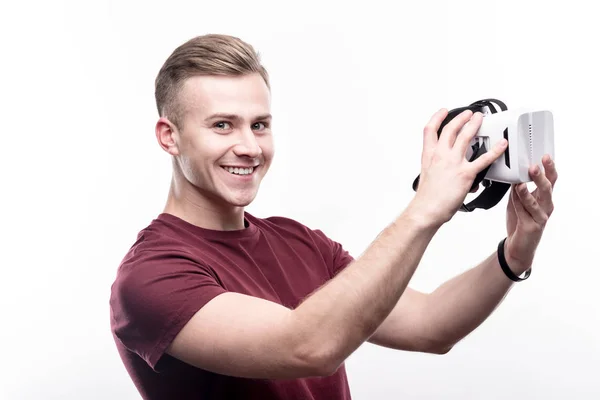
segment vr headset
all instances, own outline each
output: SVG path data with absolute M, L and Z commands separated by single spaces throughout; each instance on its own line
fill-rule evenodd
M 439 138 L 444 127 L 454 118 L 464 111 L 481 112 L 484 116 L 480 129 L 471 141 L 466 157 L 470 161 L 477 159 L 504 137 L 508 141 L 508 145 L 503 156 L 499 157 L 496 161 L 477 175 L 470 190 L 475 190 L 482 182 L 485 189 L 474 200 L 461 206 L 460 211 L 471 212 L 478 208 L 489 209 L 498 204 L 513 184 L 524 183 L 532 181 L 529 175 L 529 166 L 537 164 L 543 172 L 542 157 L 548 153 L 554 160 L 554 125 L 552 112 L 545 110 L 522 109 L 508 110 L 504 102 L 494 99 L 483 99 L 464 107 L 459 107 L 448 112 L 437 133 Z M 420 175 L 413 181 L 413 190 L 417 191 Z

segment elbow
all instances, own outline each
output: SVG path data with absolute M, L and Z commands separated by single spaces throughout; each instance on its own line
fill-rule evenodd
M 335 374 L 343 364 L 352 351 L 352 347 L 347 344 L 344 335 L 340 335 L 332 334 L 328 329 L 318 328 L 312 323 L 300 323 L 297 319 L 293 319 L 289 326 L 288 332 L 293 332 L 288 338 L 286 347 L 287 353 L 291 355 L 291 362 L 302 377 L 327 377 Z
M 334 375 L 343 364 L 344 360 L 341 360 L 331 357 L 327 359 L 322 359 L 317 362 L 314 366 L 314 374 L 319 377 L 326 377 Z
M 314 346 L 307 344 L 303 346 L 300 346 L 295 353 L 296 364 L 300 366 L 304 376 L 311 377 L 326 377 L 335 374 L 345 360 L 340 356 L 340 352 L 336 350 L 336 346 L 325 344 Z
M 436 355 L 443 355 L 447 354 L 452 350 L 453 346 L 447 346 L 445 347 L 437 347 L 428 352 Z
M 443 355 L 447 354 L 453 349 L 454 345 L 455 344 L 441 343 L 434 343 L 427 346 L 427 348 L 423 351 L 430 354 L 439 355 Z

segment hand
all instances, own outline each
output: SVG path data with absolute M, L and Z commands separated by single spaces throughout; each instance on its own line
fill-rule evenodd
M 530 194 L 526 183 L 512 185 L 507 210 L 507 239 L 505 243 L 505 253 L 508 264 L 515 274 L 519 275 L 526 271 L 533 263 L 534 255 L 546 225 L 554 209 L 552 197 L 554 187 L 558 177 L 557 171 L 554 163 L 549 155 L 545 155 L 542 160 L 545 172 L 541 171 L 537 165 L 530 167 L 529 173 L 537 188 Z
M 443 109 L 435 113 L 424 129 L 420 179 L 416 194 L 410 207 L 425 216 L 428 220 L 435 224 L 440 225 L 450 220 L 463 203 L 478 173 L 486 168 L 502 155 L 506 148 L 506 141 L 502 140 L 492 148 L 474 161 L 470 162 L 465 158 L 470 142 L 475 136 L 481 125 L 483 116 L 478 112 L 474 114 L 468 110 L 453 118 L 443 129 L 439 139 L 437 133 L 442 122 L 447 117 L 447 110 Z

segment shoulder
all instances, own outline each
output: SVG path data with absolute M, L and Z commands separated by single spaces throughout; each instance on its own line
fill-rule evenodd
M 187 257 L 189 252 L 184 244 L 178 238 L 160 230 L 151 225 L 139 231 L 135 240 L 126 253 L 120 264 L 119 272 L 122 273 L 135 266 L 149 264 L 156 262 L 172 261 L 178 257 Z
M 251 215 L 247 214 L 248 218 L 259 225 L 266 225 L 278 229 L 301 230 L 301 231 L 310 230 L 310 228 L 304 224 L 297 220 L 288 217 L 280 216 L 271 216 L 263 218 L 258 218 Z
M 184 233 L 180 232 L 174 227 L 157 219 L 139 231 L 134 242 L 129 248 L 118 266 L 114 283 L 112 288 L 113 292 L 137 294 L 143 290 L 147 290 L 150 286 L 163 288 L 167 291 L 173 289 L 171 285 L 177 284 L 179 280 L 171 277 L 200 276 L 213 280 L 217 278 L 212 270 L 196 256 L 191 244 L 187 242 Z
M 206 230 L 192 225 L 173 215 L 161 213 L 145 227 L 138 232 L 137 237 L 135 241 L 128 251 L 124 261 L 136 260 L 141 256 L 147 256 L 151 254 L 155 256 L 162 254 L 173 259 L 179 257 L 188 258 L 192 258 L 205 247 L 209 245 L 210 236 L 205 236 Z
M 139 231 L 135 241 L 122 259 L 117 269 L 115 278 L 111 286 L 111 307 L 131 314 L 135 313 L 142 314 L 147 310 L 158 310 L 166 308 L 169 303 L 174 307 L 187 301 L 188 296 L 202 297 L 195 291 L 202 288 L 202 293 L 209 297 L 224 291 L 222 285 L 213 269 L 196 256 L 190 244 L 183 240 L 183 234 L 154 219 L 151 224 Z M 181 300 L 178 304 L 175 299 Z M 168 298 L 172 299 L 165 303 Z
M 316 246 L 322 251 L 329 251 L 340 244 L 332 239 L 320 228 L 312 227 L 304 223 L 292 218 L 281 216 L 271 216 L 263 218 L 258 218 L 248 214 L 247 215 L 248 220 L 256 225 L 263 233 L 270 234 L 275 234 L 289 240 L 297 239 L 304 241 L 309 241 Z
M 353 261 L 352 255 L 344 248 L 342 244 L 328 236 L 322 229 L 309 227 L 305 224 L 294 219 L 280 216 L 274 216 L 262 219 L 257 219 L 250 216 L 249 220 L 253 223 L 259 226 L 259 229 L 264 232 L 270 231 L 275 235 L 285 240 L 287 245 L 307 249 L 319 252 L 327 264 L 332 276 L 335 275 Z
M 282 216 L 271 216 L 263 218 L 257 218 L 247 213 L 246 216 L 249 221 L 257 226 L 262 232 L 276 232 L 289 234 L 297 236 L 304 236 L 315 237 L 323 234 L 321 230 L 310 227 L 303 223 L 295 219 Z

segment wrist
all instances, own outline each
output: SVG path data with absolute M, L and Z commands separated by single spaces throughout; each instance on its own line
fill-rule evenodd
M 417 226 L 423 229 L 428 229 L 437 230 L 448 221 L 443 218 L 422 205 L 417 199 L 413 199 L 403 213 L 402 217 L 410 221 Z
M 507 239 L 504 244 L 504 252 L 505 258 L 511 270 L 515 275 L 519 276 L 526 272 L 527 270 L 531 268 L 531 262 L 524 261 L 521 259 L 516 258 L 512 255 L 510 246 Z
M 497 254 L 499 263 L 503 271 L 508 278 L 516 282 L 522 281 L 528 278 L 531 273 L 531 262 L 524 262 L 521 260 L 517 259 L 510 254 L 510 249 L 507 238 L 505 238 L 498 244 Z

